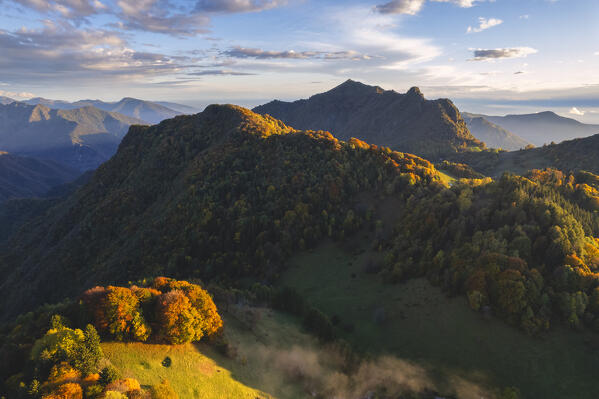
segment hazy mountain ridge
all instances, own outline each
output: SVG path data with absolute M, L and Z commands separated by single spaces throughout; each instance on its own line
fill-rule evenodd
M 434 158 L 470 148 L 481 148 L 485 145 L 470 133 L 459 111 L 449 99 L 426 100 L 418 88 L 414 87 L 404 94 L 349 80 L 329 91 L 312 96 L 308 99 L 292 102 L 274 101 L 254 108 L 255 113 L 268 114 L 298 129 L 329 131 L 343 141 L 353 137 L 378 145 L 387 146 L 397 150 Z
M 44 105 L 50 108 L 61 109 L 72 109 L 92 106 L 108 112 L 116 112 L 126 116 L 138 119 L 150 124 L 155 124 L 165 119 L 168 119 L 181 114 L 185 112 L 172 109 L 167 106 L 154 102 L 126 97 L 117 102 L 105 102 L 101 100 L 93 100 L 87 99 L 74 102 L 70 102 L 58 100 L 52 100 L 41 98 L 34 98 L 23 102 L 32 105 Z M 188 108 L 192 110 L 191 108 L 180 104 L 168 103 L 169 104 L 184 109 Z
M 4 96 L 0 96 L 0 105 L 5 105 L 9 104 L 16 101 L 14 99 Z
M 561 141 L 587 137 L 595 134 L 599 134 L 599 125 L 585 124 L 571 118 L 562 117 L 551 111 L 545 111 L 543 112 L 528 114 L 515 114 L 503 116 L 493 116 L 478 114 L 472 114 L 472 116 L 482 117 L 488 121 L 493 123 L 503 128 L 536 146 L 541 146 L 552 142 L 559 143 Z
M 471 133 L 478 139 L 484 142 L 491 148 L 499 148 L 511 151 L 522 149 L 530 143 L 520 137 L 497 125 L 489 121 L 482 116 L 465 112 L 461 113 Z
M 144 123 L 143 121 L 112 112 L 106 112 L 90 106 L 66 110 L 51 109 L 43 105 L 30 105 L 18 102 L 0 106 L 0 149 L 16 154 L 36 157 L 42 159 L 49 159 L 60 162 L 81 170 L 93 169 L 113 155 L 120 141 L 127 131 L 130 125 Z

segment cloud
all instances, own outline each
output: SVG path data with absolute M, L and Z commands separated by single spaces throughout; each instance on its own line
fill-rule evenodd
M 538 50 L 528 47 L 515 47 L 513 48 L 483 49 L 470 49 L 473 51 L 474 57 L 471 61 L 480 61 L 501 59 L 508 58 L 521 58 L 538 52 Z
M 477 33 L 495 26 L 497 26 L 503 23 L 504 22 L 500 19 L 493 18 L 487 19 L 483 17 L 479 17 L 479 25 L 478 27 L 474 27 L 470 26 L 467 28 L 467 33 Z
M 255 75 L 254 73 L 250 73 L 237 71 L 221 70 L 202 70 L 204 71 L 199 71 L 187 73 L 187 75 L 192 76 L 217 76 L 215 75 L 222 76 L 248 76 Z
M 520 14 L 519 19 L 528 19 L 531 17 L 527 14 L 523 14 L 525 15 L 521 15 Z
M 270 51 L 254 48 L 235 47 L 231 49 L 224 51 L 223 55 L 235 58 L 273 59 L 315 59 L 336 60 L 340 59 L 357 60 L 367 60 L 373 58 L 370 56 L 360 54 L 354 51 L 336 51 L 332 52 L 314 51 L 307 51 L 297 52 L 293 50 L 279 51 Z
M 36 81 L 74 81 L 78 79 L 96 80 L 108 77 L 141 76 L 178 72 L 194 61 L 188 57 L 175 57 L 159 53 L 139 52 L 129 48 L 128 44 L 117 32 L 98 29 L 79 29 L 64 21 L 56 22 L 47 20 L 41 29 L 29 29 L 25 28 L 12 32 L 0 30 L 0 65 L 5 81 L 29 83 Z
M 569 112 L 570 114 L 580 116 L 584 116 L 585 114 L 585 112 L 578 109 L 579 108 L 573 107 L 569 110 Z
M 42 13 L 57 15 L 67 18 L 71 18 L 78 19 L 87 17 L 102 11 L 106 10 L 106 6 L 98 0 L 13 0 L 13 2 L 19 5 L 30 8 Z
M 382 14 L 401 14 L 416 15 L 422 8 L 426 0 L 392 0 L 392 1 L 379 5 L 375 6 L 374 10 Z M 473 7 L 476 2 L 486 1 L 484 0 L 429 0 L 433 2 L 451 3 L 464 8 Z
M 380 5 L 375 6 L 374 10 L 380 13 L 385 14 L 403 14 L 414 15 L 418 13 L 421 9 L 424 4 L 424 0 L 394 0 L 387 3 Z
M 210 0 L 186 1 L 175 3 L 169 0 L 114 0 L 106 5 L 100 0 L 0 0 L 0 3 L 10 3 L 29 8 L 52 18 L 62 18 L 68 22 L 76 21 L 78 23 L 94 15 L 104 14 L 109 15 L 118 19 L 110 26 L 123 30 L 133 30 L 160 33 L 175 36 L 192 36 L 202 33 L 207 33 L 212 13 L 226 13 L 255 12 L 275 8 L 286 4 L 286 0 Z
M 208 32 L 207 28 L 210 22 L 209 16 L 204 13 L 194 12 L 193 8 L 185 7 L 182 9 L 175 7 L 169 5 L 167 0 L 140 0 L 133 2 L 129 0 L 118 0 L 117 4 L 120 10 L 117 15 L 120 20 L 115 26 L 119 28 L 167 34 L 175 36 L 190 36 Z
M 240 12 L 253 12 L 267 10 L 284 5 L 288 2 L 284 0 L 199 0 L 196 5 L 195 9 L 198 11 L 213 12 L 242 13 Z
M 28 99 L 36 97 L 36 95 L 32 93 L 26 92 L 16 92 L 0 90 L 0 96 L 11 97 L 9 98 L 16 99 Z

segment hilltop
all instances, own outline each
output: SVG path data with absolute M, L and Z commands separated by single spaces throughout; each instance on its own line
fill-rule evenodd
M 341 237 L 358 228 L 360 219 L 350 208 L 352 197 L 361 191 L 410 192 L 420 186 L 440 179 L 433 165 L 418 157 L 371 146 L 358 140 L 340 141 L 328 133 L 297 131 L 270 117 L 264 117 L 239 107 L 214 105 L 197 115 L 177 117 L 154 126 L 133 126 L 122 142 L 116 155 L 98 169 L 89 183 L 52 209 L 43 221 L 25 227 L 10 241 L 5 278 L 0 283 L 8 294 L 1 304 L 5 317 L 44 301 L 61 299 L 79 289 L 103 281 L 125 281 L 156 273 L 187 275 L 232 281 L 247 275 L 268 280 L 275 277 L 287 253 L 312 245 L 323 237 Z
M 349 80 L 325 93 L 317 94 L 307 99 L 291 102 L 275 101 L 256 107 L 254 111 L 261 114 L 268 114 L 298 129 L 327 130 L 340 139 L 345 140 L 355 137 L 373 144 L 380 145 L 434 159 L 453 153 L 466 150 L 484 148 L 485 144 L 475 138 L 469 131 L 459 111 L 449 99 L 426 100 L 420 90 L 414 87 L 404 94 L 374 86 L 369 86 L 359 82 Z

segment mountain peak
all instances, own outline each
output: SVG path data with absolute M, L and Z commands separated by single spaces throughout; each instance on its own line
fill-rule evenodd
M 411 87 L 406 94 L 407 96 L 412 97 L 417 97 L 423 99 L 424 99 L 424 96 L 420 89 L 418 87 L 414 86 L 415 87 Z
M 444 154 L 457 152 L 467 148 L 484 148 L 484 144 L 470 134 L 457 108 L 448 99 L 434 100 L 426 100 L 419 88 L 414 87 L 404 94 L 361 83 L 349 79 L 340 85 L 324 93 L 316 94 L 305 100 L 299 100 L 292 103 L 279 102 L 267 104 L 254 108 L 257 113 L 270 115 L 297 129 L 330 131 L 339 140 L 347 140 L 353 137 L 378 145 L 427 157 L 437 157 Z

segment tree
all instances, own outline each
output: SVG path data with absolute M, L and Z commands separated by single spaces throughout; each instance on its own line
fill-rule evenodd
M 163 294 L 158 298 L 156 311 L 157 319 L 160 325 L 160 335 L 172 344 L 180 344 L 201 339 L 203 335 L 197 310 L 193 308 L 188 298 L 179 290 L 173 290 Z
M 84 332 L 84 336 L 83 340 L 78 347 L 76 351 L 74 365 L 77 368 L 85 375 L 93 373 L 97 371 L 99 362 L 103 355 L 100 345 L 100 338 L 96 330 L 92 325 L 88 324 Z

